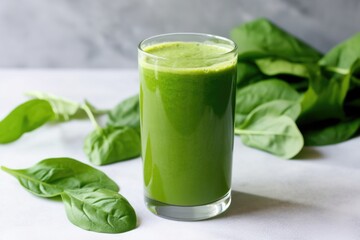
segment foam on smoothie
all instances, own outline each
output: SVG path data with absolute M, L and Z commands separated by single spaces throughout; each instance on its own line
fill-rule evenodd
M 188 71 L 190 67 L 196 71 L 201 70 L 210 71 L 216 71 L 233 65 L 236 60 L 233 56 L 233 54 L 228 54 L 232 50 L 228 47 L 224 47 L 212 44 L 193 42 L 165 42 L 148 46 L 143 49 L 148 55 L 139 63 L 144 67 L 151 68 L 156 67 L 160 69 L 165 68 L 166 71 L 169 71 L 168 67 L 173 69 L 170 71 L 179 71 L 184 70 Z

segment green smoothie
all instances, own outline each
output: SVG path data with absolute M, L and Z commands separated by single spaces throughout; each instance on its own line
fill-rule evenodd
M 168 42 L 148 46 L 144 50 L 148 55 L 139 59 L 140 83 L 140 101 L 142 148 L 145 193 L 148 198 L 167 204 L 183 206 L 193 206 L 206 204 L 219 200 L 229 192 L 231 183 L 231 174 L 233 139 L 236 69 L 236 57 L 230 56 L 228 48 L 211 44 L 188 42 Z

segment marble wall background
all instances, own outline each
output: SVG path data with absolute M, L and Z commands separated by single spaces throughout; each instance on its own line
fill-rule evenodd
M 137 43 L 144 38 L 161 33 L 187 31 L 204 32 L 227 36 L 231 28 L 243 22 L 261 16 L 267 17 L 286 29 L 323 51 L 327 50 L 336 43 L 360 31 L 360 0 L 202 0 L 0 0 L 0 67 L 53 68 L 96 68 L 100 67 L 136 68 Z

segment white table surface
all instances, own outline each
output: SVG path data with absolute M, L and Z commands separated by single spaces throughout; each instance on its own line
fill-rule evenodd
M 55 240 L 72 239 L 76 240 L 141 239 L 246 239 L 342 239 L 360 239 L 360 138 L 358 137 L 343 143 L 325 147 L 305 148 L 295 160 L 283 160 L 269 154 L 242 145 L 240 139 L 236 137 L 234 149 L 232 204 L 226 213 L 214 219 L 197 222 L 180 222 L 163 219 L 152 214 L 144 207 L 143 200 L 141 163 L 140 158 L 98 168 L 107 174 L 119 184 L 122 193 L 135 208 L 138 218 L 138 226 L 135 230 L 121 234 L 104 234 L 86 231 L 74 226 L 67 220 L 62 203 L 33 196 L 20 186 L 16 179 L 0 170 L 0 240 Z M 22 93 L 33 90 L 46 91 L 75 100 L 87 99 L 99 107 L 110 108 L 121 100 L 138 92 L 138 81 L 137 70 L 0 70 L 0 119 L 18 104 L 26 100 Z M 89 121 L 75 121 L 55 126 L 46 126 L 25 135 L 15 143 L 0 146 L 0 164 L 12 168 L 26 168 L 45 158 L 64 156 L 75 158 L 88 164 L 87 159 L 82 150 L 83 139 L 93 129 Z

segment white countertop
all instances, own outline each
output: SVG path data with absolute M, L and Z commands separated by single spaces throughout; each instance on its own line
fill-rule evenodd
M 0 240 L 54 240 L 137 239 L 208 239 L 243 239 L 247 240 L 258 239 L 337 239 L 360 239 L 360 137 L 336 145 L 312 148 L 305 148 L 295 160 L 283 160 L 269 154 L 242 145 L 240 139 L 236 137 L 234 151 L 232 204 L 226 213 L 214 219 L 197 222 L 181 222 L 163 219 L 152 214 L 144 207 L 143 199 L 141 162 L 140 158 L 98 168 L 107 174 L 119 184 L 122 193 L 135 208 L 138 218 L 138 226 L 135 230 L 121 234 L 104 234 L 85 231 L 73 225 L 67 220 L 62 203 L 36 197 L 21 187 L 15 178 L 0 170 Z M 100 108 L 110 108 L 121 100 L 138 92 L 138 79 L 137 70 L 0 70 L 0 120 L 18 104 L 26 100 L 23 93 L 32 90 L 45 91 L 79 101 L 85 98 Z M 12 168 L 28 168 L 44 158 L 64 156 L 75 158 L 89 164 L 82 150 L 84 137 L 93 129 L 89 121 L 75 121 L 55 126 L 48 125 L 25 135 L 19 140 L 11 144 L 0 146 L 0 164 Z

